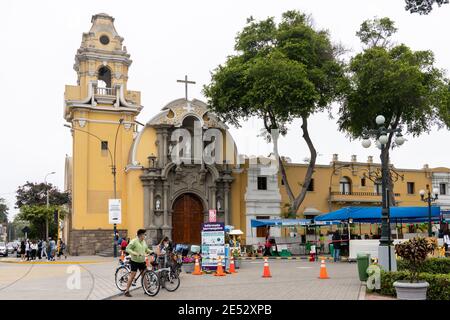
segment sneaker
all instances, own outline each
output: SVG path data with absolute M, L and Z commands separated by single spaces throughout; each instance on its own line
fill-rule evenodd
M 132 297 L 132 296 L 128 291 L 124 293 L 124 296 L 128 297 Z

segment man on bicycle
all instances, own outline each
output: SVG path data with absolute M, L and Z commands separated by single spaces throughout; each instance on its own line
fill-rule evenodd
M 137 232 L 137 237 L 130 242 L 126 248 L 126 252 L 130 254 L 130 264 L 131 270 L 130 277 L 128 280 L 127 286 L 124 295 L 131 298 L 131 294 L 129 293 L 129 289 L 136 275 L 137 270 L 139 269 L 141 273 L 146 270 L 145 255 L 153 252 L 148 248 L 148 247 L 145 241 L 145 235 L 146 229 L 139 229 Z

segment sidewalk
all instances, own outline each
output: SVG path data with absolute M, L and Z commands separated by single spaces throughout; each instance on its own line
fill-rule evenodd
M 17 258 L 10 258 L 0 259 L 0 300 L 56 299 L 54 300 L 71 299 L 82 299 L 93 300 L 104 299 L 114 295 L 119 292 L 115 285 L 114 274 L 116 268 L 118 264 L 117 259 L 111 258 L 105 258 L 97 256 L 79 256 L 55 261 L 35 261 L 22 262 Z

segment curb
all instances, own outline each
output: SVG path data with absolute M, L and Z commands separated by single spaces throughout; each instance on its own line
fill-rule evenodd
M 41 261 L 31 262 L 23 261 L 25 262 L 19 261 L 0 261 L 0 263 L 18 264 L 25 265 L 47 265 L 45 264 L 52 265 L 63 265 L 84 264 L 88 264 L 105 263 L 110 261 L 107 261 L 85 260 L 87 261 Z
M 360 291 L 359 293 L 358 300 L 365 300 L 366 290 L 366 284 L 363 282 L 361 282 Z

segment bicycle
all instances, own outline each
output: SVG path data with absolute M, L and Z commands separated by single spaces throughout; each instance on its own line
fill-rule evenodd
M 179 288 L 180 284 L 179 272 L 180 269 L 178 263 L 175 264 L 175 266 L 173 261 L 177 261 L 171 253 L 166 253 L 163 257 L 159 257 L 159 263 L 154 260 L 153 269 L 158 276 L 160 286 L 161 286 L 170 292 L 174 292 Z M 168 262 L 168 258 L 169 256 L 172 262 L 170 265 Z M 164 267 L 160 268 L 159 266 L 161 263 Z M 164 259 L 163 263 L 160 262 Z
M 139 273 L 138 277 L 133 280 L 133 286 L 135 286 L 138 279 L 141 277 L 141 284 L 145 294 L 152 296 L 156 296 L 160 289 L 160 285 L 159 276 L 152 269 L 148 260 L 148 256 L 146 254 L 146 264 L 147 268 Z M 115 282 L 118 289 L 123 292 L 126 290 L 127 285 L 131 272 L 130 257 L 126 256 L 124 262 L 120 261 L 120 266 L 116 269 L 115 276 Z

